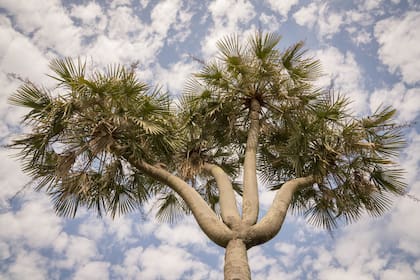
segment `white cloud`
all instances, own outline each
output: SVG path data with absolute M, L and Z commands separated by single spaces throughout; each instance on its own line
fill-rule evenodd
M 70 14 L 72 17 L 81 21 L 81 31 L 84 36 L 88 36 L 95 35 L 99 33 L 104 31 L 107 26 L 108 22 L 108 18 L 104 11 L 100 5 L 94 2 L 90 2 L 85 5 L 81 4 L 82 5 L 74 5 L 72 6 Z
M 23 79 L 30 79 L 38 83 L 47 81 L 45 73 L 48 72 L 47 60 L 41 50 L 28 38 L 14 29 L 10 20 L 3 15 L 0 15 L 0 88 L 2 88 L 0 95 L 0 139 L 4 137 L 3 141 L 8 142 L 11 131 L 20 125 L 21 116 L 28 111 L 21 107 L 11 106 L 7 103 L 7 99 L 11 96 L 22 82 L 12 76 L 17 76 Z M 50 83 L 45 84 L 47 87 Z
M 264 30 L 265 30 L 268 32 L 276 32 L 279 30 L 280 24 L 277 17 L 273 15 L 270 16 L 264 13 L 262 13 L 259 18 L 259 19 L 264 26 Z
M 13 262 L 8 268 L 4 275 L 0 274 L 0 278 L 5 279 L 25 279 L 42 280 L 47 279 L 47 262 L 46 258 L 42 256 L 35 252 L 21 251 Z M 2 278 L 3 275 L 6 278 Z
M 272 10 L 276 11 L 277 12 L 283 17 L 286 19 L 287 19 L 289 11 L 291 10 L 291 8 L 297 4 L 298 4 L 299 0 L 282 1 L 274 0 L 267 0 Z
M 183 221 L 175 225 L 161 224 L 155 231 L 155 237 L 163 242 L 161 243 L 168 244 L 174 246 L 194 246 L 194 249 L 199 249 L 208 253 L 212 252 L 211 248 L 208 247 L 209 240 L 199 228 L 195 220 L 191 219 L 184 219 Z
M 415 88 L 407 89 L 403 83 L 397 83 L 392 86 L 392 88 L 385 88 L 376 90 L 371 94 L 370 99 L 370 108 L 372 112 L 376 110 L 380 105 L 387 106 L 391 105 L 393 108 L 397 109 L 398 115 L 398 121 L 403 122 L 410 122 L 414 121 L 420 112 L 420 88 Z
M 420 11 L 408 11 L 402 18 L 392 17 L 377 22 L 374 29 L 374 35 L 380 46 L 378 52 L 379 58 L 384 64 L 388 66 L 390 72 L 401 74 L 403 81 L 410 84 L 415 83 L 420 81 L 420 77 L 418 73 L 420 72 L 420 64 L 417 62 L 420 61 L 420 34 L 417 30 L 420 23 Z
M 112 39 L 109 37 L 104 35 L 100 35 L 89 49 L 86 50 L 86 54 L 91 56 L 94 58 L 94 62 L 98 62 L 102 65 L 117 63 L 131 63 L 138 60 L 140 64 L 149 66 L 155 60 L 151 59 L 156 56 L 158 51 L 163 44 L 163 42 L 157 39 L 148 36 L 148 34 L 141 34 L 132 40 L 116 39 Z
M 34 31 L 43 25 L 43 16 L 48 16 L 43 14 L 40 12 L 50 9 L 55 9 L 60 2 L 56 0 L 48 0 L 44 1 L 41 5 L 35 1 L 25 1 L 5 0 L 1 0 L 0 3 L 3 8 L 15 17 L 16 22 L 20 29 L 22 29 L 25 34 L 28 34 Z
M 161 84 L 166 86 L 169 91 L 173 94 L 179 95 L 182 91 L 186 82 L 192 75 L 194 73 L 198 72 L 198 64 L 190 59 L 190 62 L 180 61 L 170 65 L 166 68 L 158 66 L 156 71 L 155 71 L 158 77 L 157 81 Z
M 375 19 L 373 15 L 368 11 L 364 9 L 359 7 L 358 9 L 353 10 L 353 9 L 346 11 L 345 16 L 345 22 L 348 26 L 350 28 L 371 27 Z
M 71 11 L 71 16 L 80 19 L 85 24 L 91 24 L 93 23 L 100 18 L 103 12 L 101 6 L 98 4 L 94 2 L 90 2 L 85 5 L 73 5 Z
M 269 257 L 268 258 L 261 247 L 253 247 L 248 252 L 248 256 L 249 264 L 251 268 L 252 271 L 256 273 L 265 269 L 270 266 L 273 266 L 277 264 L 276 259 Z
M 275 244 L 275 249 L 279 252 L 283 254 L 289 256 L 287 257 L 292 257 L 296 251 L 297 249 L 295 245 L 293 244 L 289 244 L 282 242 L 280 242 Z
M 76 271 L 75 275 L 74 275 L 73 279 L 78 280 L 96 280 L 109 279 L 109 270 L 110 264 L 106 262 L 100 262 L 96 261 L 94 262 L 90 262 L 84 265 Z
M 316 26 L 318 30 L 318 34 L 320 39 L 329 39 L 335 34 L 339 32 L 344 21 L 344 13 L 334 12 L 329 8 L 328 4 L 314 3 L 309 4 L 309 5 L 302 7 L 292 15 L 298 25 L 309 27 L 307 28 L 311 29 Z
M 329 280 L 336 280 L 334 279 L 347 280 L 359 279 L 362 280 L 374 280 L 374 278 L 365 274 L 357 269 L 357 268 L 347 270 L 342 268 L 329 268 L 320 272 L 319 277 L 320 279 Z
M 141 266 L 140 265 L 140 259 L 143 252 L 143 248 L 141 247 L 135 247 L 137 248 L 132 248 L 126 251 L 124 255 L 124 259 L 123 264 L 119 265 L 113 265 L 112 270 L 122 279 L 140 279 Z
M 29 178 L 20 171 L 21 165 L 15 160 L 11 159 L 12 152 L 9 150 L 0 149 L 0 182 L 2 182 L 2 185 L 0 189 L 0 208 L 6 209 L 9 205 L 10 200 L 20 190 L 25 186 L 25 182 L 29 182 Z
M 319 21 L 318 20 L 319 29 L 321 36 L 325 36 L 327 38 L 331 38 L 334 34 L 338 33 L 343 22 L 343 15 L 339 13 L 331 13 L 324 10 L 328 9 L 325 6 L 324 8 L 320 10 L 321 17 Z
M 187 278 L 192 279 L 219 279 L 215 277 L 220 277 L 221 274 L 212 272 L 210 268 L 201 262 L 194 259 L 194 256 L 184 249 L 167 245 L 162 245 L 158 247 L 152 246 L 145 248 L 139 247 L 128 250 L 125 256 L 124 263 L 121 265 L 114 267 L 114 271 L 123 279 L 167 279 L 167 280 Z
M 352 103 L 350 105 L 351 109 L 356 113 L 366 113 L 367 109 L 367 105 L 368 93 L 364 90 L 363 81 L 363 72 L 355 58 L 354 54 L 350 52 L 343 53 L 334 47 L 330 47 L 315 52 L 315 57 L 319 59 L 325 74 L 318 82 L 320 86 L 327 87 L 333 80 L 335 90 L 351 98 Z
M 137 16 L 133 14 L 131 7 L 125 6 L 120 6 L 116 8 L 108 11 L 108 19 L 107 34 L 111 40 L 116 40 L 121 39 L 126 40 L 130 40 L 133 36 L 130 34 L 141 30 L 144 27 L 141 21 Z
M 138 15 L 134 13 L 134 9 L 128 5 L 116 5 L 114 8 L 106 10 L 108 17 L 108 24 L 105 32 L 99 32 L 97 37 L 86 47 L 85 54 L 94 58 L 95 62 L 99 62 L 102 65 L 113 63 L 130 63 L 138 61 L 143 72 L 150 68 L 152 65 L 157 64 L 156 58 L 166 41 L 170 43 L 178 40 L 183 41 L 190 34 L 187 26 L 190 22 L 192 14 L 183 8 L 181 1 L 164 1 L 159 3 L 151 10 L 151 24 L 144 22 Z M 172 27 L 174 32 L 169 33 Z M 151 77 L 150 73 L 146 76 Z
M 361 1 L 361 6 L 360 4 L 361 9 L 366 10 L 370 10 L 378 8 L 383 2 L 383 0 L 364 0 L 366 1 Z
M 149 5 L 150 1 L 151 0 L 141 0 L 139 1 L 141 6 L 144 8 L 145 8 Z
M 364 45 L 369 43 L 372 42 L 372 37 L 371 33 L 362 28 L 354 26 L 351 26 L 345 29 L 349 32 L 351 40 L 357 45 Z
M 39 48 L 56 52 L 60 55 L 73 56 L 80 54 L 81 48 L 81 32 L 80 28 L 75 26 L 70 18 L 68 13 L 61 4 L 61 1 L 53 0 L 43 1 L 42 4 L 35 1 L 23 1 L 3 0 L 1 6 L 9 12 L 17 24 L 17 28 L 22 30 L 25 35 L 31 34 L 32 40 Z
M 278 253 L 282 255 L 281 260 L 281 264 L 286 267 L 292 267 L 292 265 L 296 262 L 297 258 L 297 256 L 302 255 L 302 253 L 307 249 L 304 247 L 299 247 L 293 244 L 289 244 L 284 242 L 276 242 L 278 243 L 274 244 L 274 248 Z
M 142 278 L 147 279 L 155 279 L 160 276 L 166 279 L 180 279 L 185 272 L 190 271 L 200 270 L 204 273 L 207 267 L 203 264 L 193 260 L 192 256 L 188 252 L 177 247 L 163 245 L 157 248 L 153 247 L 149 247 L 144 250 L 141 259 L 143 269 L 141 272 Z M 160 265 L 164 262 L 165 266 Z
M 130 7 L 131 5 L 131 0 L 114 0 L 112 1 L 111 1 L 110 5 L 111 9 L 115 9 L 115 8 L 123 6 L 127 6 Z
M 410 8 L 415 9 L 416 9 L 420 8 L 420 5 L 417 0 L 408 0 L 408 5 L 409 3 Z
M 276 191 L 270 191 L 261 188 L 259 193 L 259 197 L 260 207 L 264 210 L 268 210 L 272 203 L 276 194 Z
M 123 243 L 127 243 L 133 241 L 133 219 L 131 219 L 127 216 L 122 216 L 118 217 L 114 218 L 116 219 L 112 219 L 108 217 L 104 219 L 108 235 L 109 234 L 115 238 L 115 240 Z
M 62 268 L 70 269 L 78 267 L 84 265 L 90 261 L 98 258 L 98 254 L 96 242 L 87 238 L 75 235 L 69 235 L 62 233 L 57 239 L 57 243 L 54 248 L 57 252 L 61 252 L 63 258 L 56 260 L 57 267 Z
M 331 2 L 321 1 L 313 1 L 305 6 L 302 6 L 292 15 L 297 24 L 307 27 L 310 30 L 316 31 L 318 39 L 322 41 L 331 39 L 336 34 L 340 33 L 343 29 L 347 31 L 349 39 L 354 42 L 357 46 L 369 44 L 372 40 L 372 27 L 379 16 L 382 17 L 385 13 L 386 7 L 382 0 L 370 0 L 366 1 L 352 1 L 353 6 L 338 7 Z
M 267 272 L 257 273 L 255 274 L 253 279 L 258 280 L 275 280 L 279 279 L 286 280 L 291 280 L 300 279 L 303 274 L 301 269 L 297 268 L 292 271 L 286 271 L 277 265 L 278 266 L 270 266 Z M 307 279 L 312 279 L 314 278 L 307 277 Z M 305 275 L 308 276 L 310 275 Z
M 420 259 L 420 252 L 415 244 L 420 244 L 420 222 L 417 216 L 418 207 L 418 203 L 407 198 L 403 199 L 400 199 L 396 205 L 395 210 L 391 216 L 390 222 L 387 227 L 391 239 L 396 246 L 407 254 Z M 411 193 L 418 197 L 420 193 L 420 183 L 411 184 Z M 418 166 L 419 161 L 417 161 Z
M 0 242 L 0 261 L 3 261 L 7 259 L 11 256 L 10 248 L 8 244 L 4 242 Z
M 61 221 L 52 210 L 51 202 L 43 195 L 31 195 L 27 192 L 24 197 L 31 200 L 22 205 L 24 206 L 16 212 L 8 212 L 0 215 L 1 216 L 0 223 L 0 237 L 2 240 L 6 240 L 12 244 L 22 246 L 25 244 L 33 248 L 42 248 L 52 246 L 53 242 L 58 236 L 61 230 Z
M 184 42 L 191 33 L 191 27 L 190 29 L 191 22 L 193 15 L 194 14 L 187 9 L 180 9 L 178 12 L 177 19 L 176 23 L 173 24 L 173 27 L 174 31 L 170 33 L 173 33 L 169 39 L 168 37 L 167 43 L 170 45 L 177 45 L 182 42 Z
M 210 12 L 213 23 L 207 35 L 201 44 L 201 48 L 202 52 L 206 58 L 210 57 L 217 52 L 216 42 L 220 39 L 227 35 L 238 34 L 242 35 L 246 33 L 241 26 L 243 24 L 249 23 L 256 15 L 254 7 L 251 2 L 244 0 L 232 0 L 228 1 L 222 0 L 217 0 L 210 3 L 208 8 Z
M 317 5 L 316 3 L 312 3 L 308 5 L 303 7 L 302 7 L 297 11 L 293 14 L 293 17 L 296 22 L 300 25 L 309 27 L 316 23 L 318 15 L 317 14 L 317 9 L 318 11 Z
M 365 272 L 370 274 L 376 272 L 367 269 L 368 267 L 382 269 L 388 261 L 380 256 L 381 242 L 379 242 L 385 238 L 381 236 L 377 229 L 370 227 L 366 221 L 361 221 L 345 230 L 345 234 L 339 239 L 335 246 L 334 255 L 340 266 L 348 269 L 353 268 L 357 268 L 360 270 L 365 270 Z M 357 235 L 353 234 L 358 231 Z M 368 263 L 373 262 L 372 265 Z
M 235 27 L 239 23 L 244 23 L 248 22 L 255 16 L 255 12 L 253 6 L 249 1 L 243 0 L 226 1 L 222 0 L 217 0 L 212 2 L 209 6 L 209 11 L 211 12 L 212 16 L 215 26 L 222 26 Z M 236 11 L 233 14 L 232 11 Z
M 393 264 L 390 269 L 387 269 L 381 272 L 380 280 L 392 280 L 396 279 L 407 280 L 414 280 L 418 279 L 418 275 L 411 267 L 406 264 L 396 263 L 398 264 Z
M 101 218 L 95 217 L 92 215 L 87 219 L 79 226 L 78 233 L 83 236 L 93 240 L 100 240 L 104 235 L 106 230 L 105 228 L 105 224 Z
M 164 36 L 166 36 L 167 33 L 172 24 L 176 23 L 177 13 L 180 8 L 181 1 L 177 0 L 173 1 L 165 0 L 167 1 L 162 1 L 157 4 L 153 9 L 151 13 L 152 24 L 152 28 L 158 33 Z
M 2 39 L 0 45 L 0 60 L 2 72 L 5 74 L 12 73 L 17 74 L 23 78 L 28 78 L 32 80 L 36 80 L 37 82 L 46 80 L 44 75 L 47 70 L 47 60 L 41 50 L 27 37 L 16 31 L 12 27 L 10 20 L 1 15 L 0 16 L 0 36 Z M 10 83 L 7 79 L 5 82 Z
M 408 133 L 406 134 L 407 146 L 400 157 L 400 162 L 403 168 L 407 173 L 405 176 L 406 181 L 410 186 L 417 181 L 418 174 L 418 170 L 420 163 L 420 134 L 413 129 Z M 417 191 L 416 195 L 420 196 L 420 188 L 413 188 L 409 191 Z
M 148 219 L 145 221 L 141 223 L 134 225 L 138 233 L 142 235 L 148 235 L 153 234 L 159 225 L 153 219 Z M 153 216 L 151 215 L 150 215 L 151 217 Z

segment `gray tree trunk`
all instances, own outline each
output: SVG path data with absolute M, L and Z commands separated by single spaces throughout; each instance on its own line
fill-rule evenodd
M 233 239 L 229 241 L 229 242 L 226 248 L 225 254 L 224 275 L 224 280 L 250 280 L 251 276 L 250 269 L 248 264 L 247 251 L 245 243 L 240 239 Z

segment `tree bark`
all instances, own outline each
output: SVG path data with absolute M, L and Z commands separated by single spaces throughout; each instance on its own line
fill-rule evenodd
M 252 98 L 250 106 L 250 111 L 249 115 L 250 121 L 250 126 L 247 139 L 244 163 L 243 188 L 244 186 L 242 210 L 242 220 L 245 225 L 253 225 L 257 222 L 259 209 L 258 187 L 257 183 L 256 162 L 256 157 L 258 145 L 259 129 L 260 129 L 259 118 L 261 106 L 258 100 Z
M 224 280 L 247 280 L 251 279 L 250 269 L 248 264 L 247 251 L 245 243 L 240 239 L 233 239 L 229 241 L 229 242 L 226 248 L 225 254 L 224 275 Z
M 280 230 L 286 216 L 288 208 L 291 202 L 294 192 L 300 188 L 308 185 L 314 183 L 314 180 L 312 176 L 293 179 L 285 183 L 277 192 L 271 206 L 263 218 L 256 224 L 245 230 L 242 234 L 243 237 L 246 242 L 248 249 L 254 246 L 262 244 L 272 239 Z
M 185 181 L 162 168 L 151 165 L 143 161 L 132 159 L 128 161 L 134 166 L 146 174 L 166 185 L 172 189 L 179 195 L 180 195 L 189 207 L 193 214 L 198 224 L 202 230 L 209 238 L 211 240 L 218 245 L 225 248 L 234 235 L 231 229 L 230 229 L 218 218 L 214 212 L 195 189 L 188 185 Z
M 221 211 L 221 215 L 224 223 L 232 229 L 238 226 L 240 222 L 240 217 L 236 202 L 236 200 L 231 181 L 227 174 L 218 166 L 214 164 L 209 164 L 204 164 L 204 169 L 208 172 L 215 178 L 218 190 L 219 190 L 219 203 Z

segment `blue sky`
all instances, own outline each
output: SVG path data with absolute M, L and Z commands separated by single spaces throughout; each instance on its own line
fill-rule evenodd
M 5 144 L 23 129 L 18 122 L 25 111 L 8 105 L 7 98 L 21 84 L 16 75 L 47 86 L 53 85 L 47 76 L 49 60 L 58 56 L 85 57 L 92 67 L 100 67 L 108 63 L 131 63 L 139 60 L 138 76 L 149 83 L 163 85 L 175 96 L 180 94 L 186 79 L 200 67 L 190 56 L 209 60 L 215 52 L 217 40 L 234 32 L 246 37 L 257 29 L 276 32 L 284 36 L 279 47 L 284 48 L 299 40 L 304 40 L 310 54 L 320 59 L 325 73 L 318 84 L 329 85 L 332 80 L 339 91 L 353 99 L 352 110 L 357 114 L 367 114 L 380 105 L 392 105 L 399 110 L 398 120 L 403 123 L 418 121 L 420 109 L 420 2 L 416 0 L 311 1 L 295 0 L 275 0 L 253 1 L 239 0 L 195 1 L 175 0 L 171 1 L 125 0 L 114 1 L 0 0 L 0 144 Z M 174 225 L 160 224 L 150 217 L 135 213 L 112 220 L 108 218 L 101 219 L 83 209 L 74 221 L 57 217 L 47 196 L 27 188 L 16 197 L 12 198 L 30 179 L 20 172 L 19 164 L 10 157 L 11 151 L 0 148 L 0 279 L 222 279 L 223 250 L 209 242 L 190 217 Z M 251 249 L 249 255 L 253 279 L 403 279 L 418 279 L 420 272 L 420 203 L 406 197 L 397 200 L 391 210 L 381 218 L 366 217 L 357 223 L 335 231 L 333 238 L 326 232 L 308 225 L 302 217 L 289 216 L 280 234 L 266 245 Z M 406 179 L 412 195 L 420 198 L 420 143 L 419 124 L 406 129 L 408 143 L 399 160 L 407 172 Z M 261 205 L 266 210 L 274 195 L 261 190 Z

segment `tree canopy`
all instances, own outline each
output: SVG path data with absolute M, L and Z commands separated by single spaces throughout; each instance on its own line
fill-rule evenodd
M 404 195 L 406 190 L 402 171 L 395 160 L 404 143 L 401 127 L 392 120 L 396 110 L 390 107 L 380 108 L 369 116 L 355 116 L 349 109 L 350 100 L 331 89 L 318 87 L 316 81 L 322 74 L 319 61 L 307 54 L 301 41 L 281 51 L 278 47 L 281 37 L 271 33 L 258 32 L 243 42 L 236 34 L 218 41 L 218 53 L 213 60 L 201 63 L 202 69 L 188 80 L 181 96 L 172 95 L 157 87 L 152 87 L 137 77 L 135 66 L 111 65 L 104 69 L 88 69 L 86 62 L 69 58 L 59 58 L 51 61 L 50 66 L 56 85 L 50 89 L 27 81 L 10 98 L 10 103 L 30 109 L 22 121 L 28 129 L 10 145 L 18 149 L 24 170 L 30 175 L 37 190 L 45 190 L 52 198 L 55 210 L 59 215 L 74 217 L 81 206 L 94 210 L 99 214 L 120 215 L 134 210 L 143 211 L 146 202 L 152 200 L 158 220 L 173 222 L 184 214 L 193 214 L 202 231 L 216 244 L 225 248 L 225 279 L 251 279 L 246 250 L 271 240 L 279 231 L 289 208 L 305 216 L 310 223 L 331 231 L 342 223 L 352 223 L 366 213 L 378 217 L 390 207 L 392 195 Z M 259 190 L 263 185 L 276 193 L 272 205 L 259 220 Z M 243 209 L 238 210 L 238 199 Z
M 404 143 L 400 128 L 393 120 L 396 111 L 389 107 L 380 108 L 371 115 L 366 117 L 354 116 L 347 107 L 350 101 L 330 88 L 324 89 L 316 86 L 316 80 L 322 73 L 319 61 L 307 54 L 301 41 L 281 51 L 278 47 L 280 36 L 258 32 L 244 42 L 236 35 L 227 37 L 218 42 L 219 52 L 213 60 L 202 62 L 202 69 L 189 80 L 182 95 L 178 98 L 157 87 L 150 86 L 137 77 L 135 68 L 116 64 L 103 69 L 89 70 L 85 61 L 66 58 L 55 59 L 49 64 L 57 86 L 52 90 L 26 81 L 10 99 L 10 103 L 30 109 L 22 121 L 29 129 L 11 145 L 19 149 L 25 171 L 33 177 L 37 189 L 46 191 L 52 198 L 56 212 L 64 216 L 74 216 L 80 206 L 96 210 L 99 215 L 106 213 L 112 216 L 139 209 L 150 199 L 154 200 L 158 219 L 173 221 L 184 213 L 195 211 L 181 189 L 174 188 L 168 175 L 156 174 L 161 171 L 187 183 L 182 187 L 193 189 L 216 214 L 227 220 L 221 209 L 223 187 L 234 190 L 236 194 L 243 195 L 242 218 L 251 225 L 256 223 L 258 208 L 248 206 L 258 204 L 258 182 L 274 191 L 280 190 L 292 179 L 308 178 L 305 184 L 295 190 L 291 199 L 290 208 L 306 216 L 312 224 L 331 230 L 340 224 L 356 221 L 365 212 L 377 217 L 389 208 L 392 195 L 404 195 L 406 187 L 402 180 L 402 171 L 394 161 Z M 235 197 L 234 191 L 228 191 L 230 197 Z

